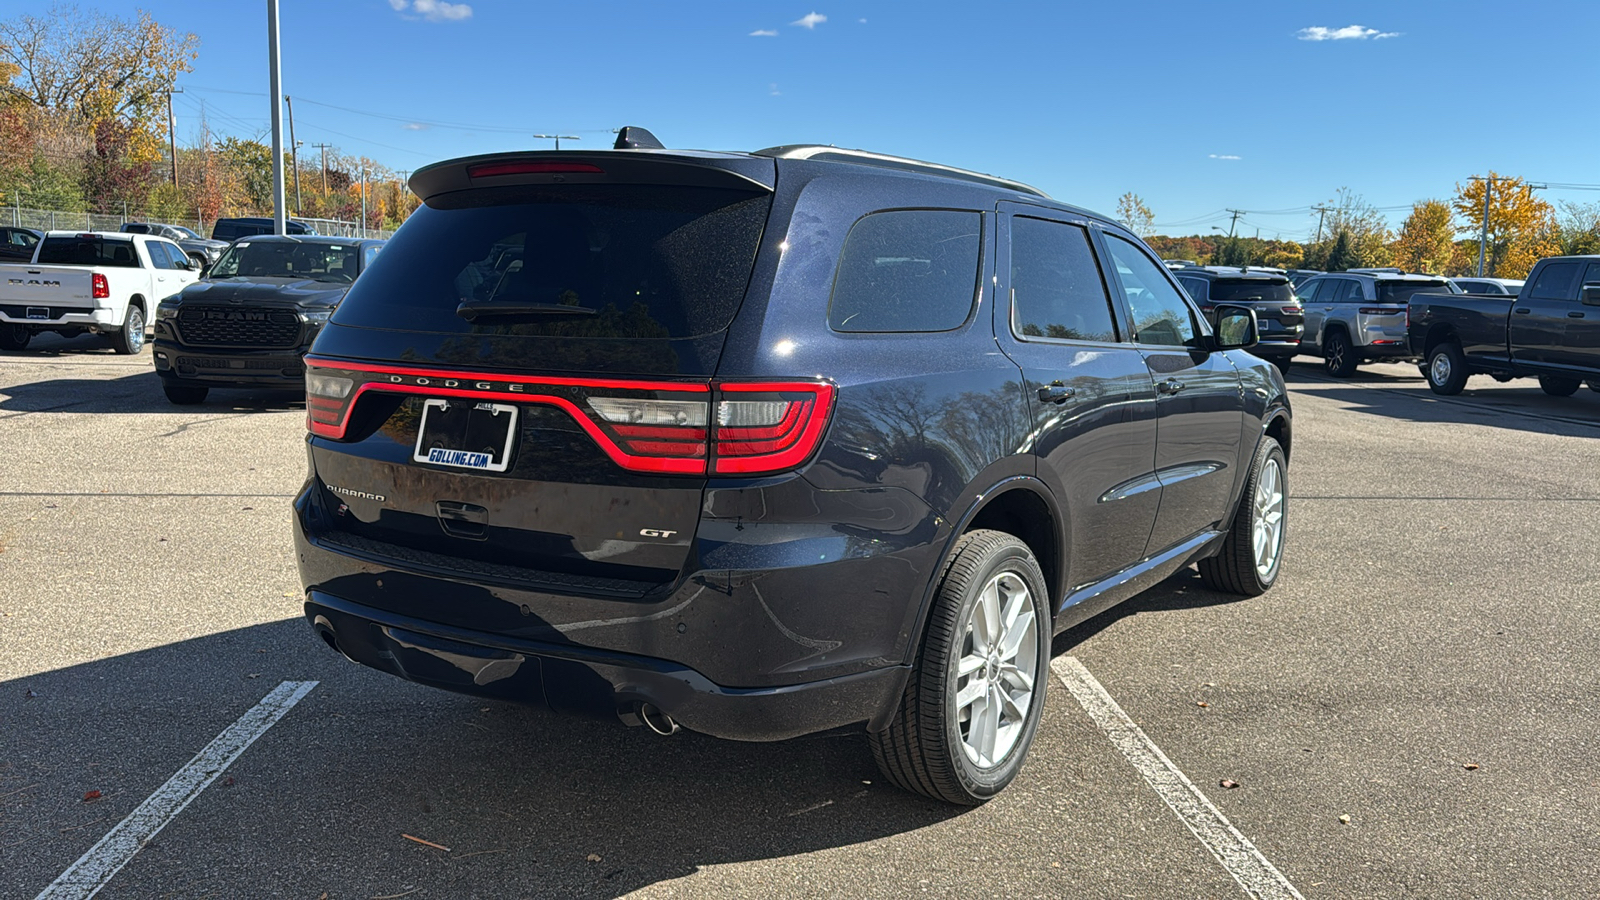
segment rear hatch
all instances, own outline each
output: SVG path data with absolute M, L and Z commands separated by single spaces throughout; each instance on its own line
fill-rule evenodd
M 446 163 L 418 173 L 411 185 L 426 200 L 347 295 L 307 358 L 313 465 L 328 516 L 323 543 L 418 571 L 564 593 L 641 596 L 675 580 L 687 562 L 708 472 L 771 471 L 829 398 L 824 385 L 716 385 L 713 380 L 725 335 L 745 295 L 772 203 L 773 162 L 744 157 L 708 160 L 622 151 L 614 154 L 537 154 Z
M 1292 342 L 1300 340 L 1304 319 L 1304 309 L 1286 276 L 1263 275 L 1257 276 L 1217 277 L 1209 287 L 1209 305 L 1231 304 L 1247 306 L 1256 312 L 1262 342 Z
M 1417 279 L 1379 279 L 1375 281 L 1376 301 L 1359 306 L 1357 325 L 1361 332 L 1362 343 L 1375 347 L 1398 348 L 1409 344 L 1409 301 L 1413 295 L 1426 292 L 1457 293 L 1458 289 L 1446 279 L 1429 280 Z

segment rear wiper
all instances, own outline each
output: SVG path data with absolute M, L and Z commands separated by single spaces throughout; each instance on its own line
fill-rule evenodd
M 541 303 L 517 303 L 498 301 L 462 301 L 456 311 L 457 315 L 470 322 L 474 322 L 481 318 L 487 319 L 492 318 L 566 316 L 590 316 L 599 313 L 595 309 L 572 305 Z

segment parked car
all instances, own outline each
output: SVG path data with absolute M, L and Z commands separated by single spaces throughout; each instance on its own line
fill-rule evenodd
M 0 350 L 23 350 L 35 334 L 52 331 L 69 338 L 86 332 L 108 335 L 117 353 L 136 354 L 144 347 L 149 316 L 156 304 L 199 279 L 198 267 L 177 244 L 153 236 L 116 233 L 51 231 L 39 242 L 32 263 L 0 265 Z
M 409 184 L 423 202 L 341 304 L 307 356 L 310 478 L 293 503 L 306 618 L 323 641 L 352 660 L 427 685 L 625 720 L 667 734 L 680 727 L 735 740 L 774 740 L 862 724 L 890 781 L 951 803 L 979 803 L 1004 789 L 1021 767 L 1043 708 L 1052 635 L 1194 563 L 1212 588 L 1253 596 L 1271 588 L 1280 570 L 1291 408 L 1279 372 L 1251 354 L 1255 319 L 1247 307 L 1223 310 L 1213 331 L 1154 254 L 1121 225 L 1013 181 L 867 152 L 803 145 L 748 152 L 541 151 L 460 158 L 419 169 Z M 618 146 L 661 148 L 628 128 Z
M 1216 266 L 1191 266 L 1177 270 L 1173 273 L 1214 327 L 1217 323 L 1217 307 L 1224 304 L 1241 305 L 1252 308 L 1258 320 L 1259 340 L 1251 352 L 1274 363 L 1281 370 L 1286 370 L 1299 351 L 1303 329 L 1304 309 L 1285 274 L 1280 269 Z
M 1363 362 L 1415 360 L 1407 334 L 1406 303 L 1413 294 L 1425 291 L 1456 291 L 1454 285 L 1442 277 L 1381 272 L 1376 274 L 1351 271 L 1314 276 L 1296 290 L 1305 310 L 1305 326 L 1301 351 L 1322 357 L 1326 371 L 1336 377 L 1350 377 Z
M 202 403 L 211 388 L 304 388 L 303 357 L 315 336 L 362 271 L 376 257 L 384 241 L 322 237 L 267 235 L 242 239 L 231 245 L 203 280 L 156 307 L 154 365 L 169 402 L 182 405 Z
M 1319 270 L 1295 269 L 1290 269 L 1287 273 L 1292 285 L 1298 290 L 1301 285 L 1307 280 L 1311 278 L 1325 273 Z
M 1452 283 L 1464 293 L 1515 296 L 1526 282 L 1516 279 L 1483 278 L 1451 278 Z
M 28 228 L 5 226 L 0 228 L 0 261 L 15 261 L 26 262 L 31 261 L 39 240 L 43 237 L 43 232 Z
M 212 240 L 231 242 L 243 237 L 262 235 L 270 235 L 275 233 L 275 222 L 272 218 L 253 217 L 221 218 L 214 223 L 212 231 Z M 285 229 L 287 235 L 315 235 L 316 231 L 309 224 L 290 219 L 286 223 Z
M 1570 397 L 1586 380 L 1590 387 L 1600 391 L 1600 256 L 1563 256 L 1540 260 L 1515 296 L 1417 293 L 1409 301 L 1410 339 L 1414 353 L 1424 358 L 1423 372 L 1435 394 L 1458 395 L 1472 374 L 1488 374 L 1503 382 L 1520 377 L 1536 377 L 1546 394 Z
M 159 223 L 130 222 L 122 224 L 120 231 L 125 233 L 154 234 L 172 241 L 182 247 L 189 256 L 200 263 L 203 269 L 213 265 L 229 243 L 225 240 L 208 239 L 189 229 L 181 226 Z

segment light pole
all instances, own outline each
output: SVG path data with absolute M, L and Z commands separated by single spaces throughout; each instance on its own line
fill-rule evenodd
M 274 214 L 274 234 L 286 235 L 286 199 L 283 152 L 282 94 L 281 85 L 279 28 L 279 0 L 268 0 L 269 69 L 271 112 Z
M 1485 191 L 1480 238 L 1480 249 L 1477 267 L 1477 276 L 1481 278 L 1484 274 L 1486 241 L 1489 227 L 1490 209 L 1490 200 L 1495 176 L 1492 174 L 1486 178 L 1474 176 L 1469 180 L 1485 182 Z
M 560 140 L 580 140 L 580 136 L 538 133 L 532 136 L 537 139 L 550 139 L 555 141 L 555 145 L 554 149 L 560 150 Z

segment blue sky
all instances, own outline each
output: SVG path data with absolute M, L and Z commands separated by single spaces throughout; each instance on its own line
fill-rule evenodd
M 1588 105 L 1600 81 L 1592 41 L 1600 22 L 1600 2 L 1291 2 L 1256 0 L 1121 3 L 1049 2 L 637 2 L 517 2 L 513 0 L 281 0 L 284 90 L 295 98 L 297 135 L 306 145 L 325 140 L 402 170 L 458 155 L 550 145 L 532 133 L 578 134 L 577 147 L 609 147 L 609 129 L 625 124 L 646 125 L 671 146 L 738 150 L 801 142 L 830 143 L 916 157 L 1021 179 L 1069 202 L 1109 212 L 1125 190 L 1141 194 L 1167 233 L 1202 233 L 1229 222 L 1224 207 L 1248 210 L 1240 231 L 1301 238 L 1316 227 L 1308 208 L 1348 185 L 1381 209 L 1450 194 L 1456 181 L 1491 169 L 1540 181 L 1600 184 L 1600 120 Z M 180 135 L 191 134 L 202 100 L 214 131 L 265 134 L 268 114 L 264 0 L 143 0 L 159 22 L 201 36 L 200 55 L 176 105 Z M 1548 200 L 1598 201 L 1600 193 L 1551 190 Z M 88 0 L 83 5 L 126 16 L 126 4 Z M 0 15 L 37 5 L 2 0 Z M 1387 212 L 1397 226 L 1405 210 Z

